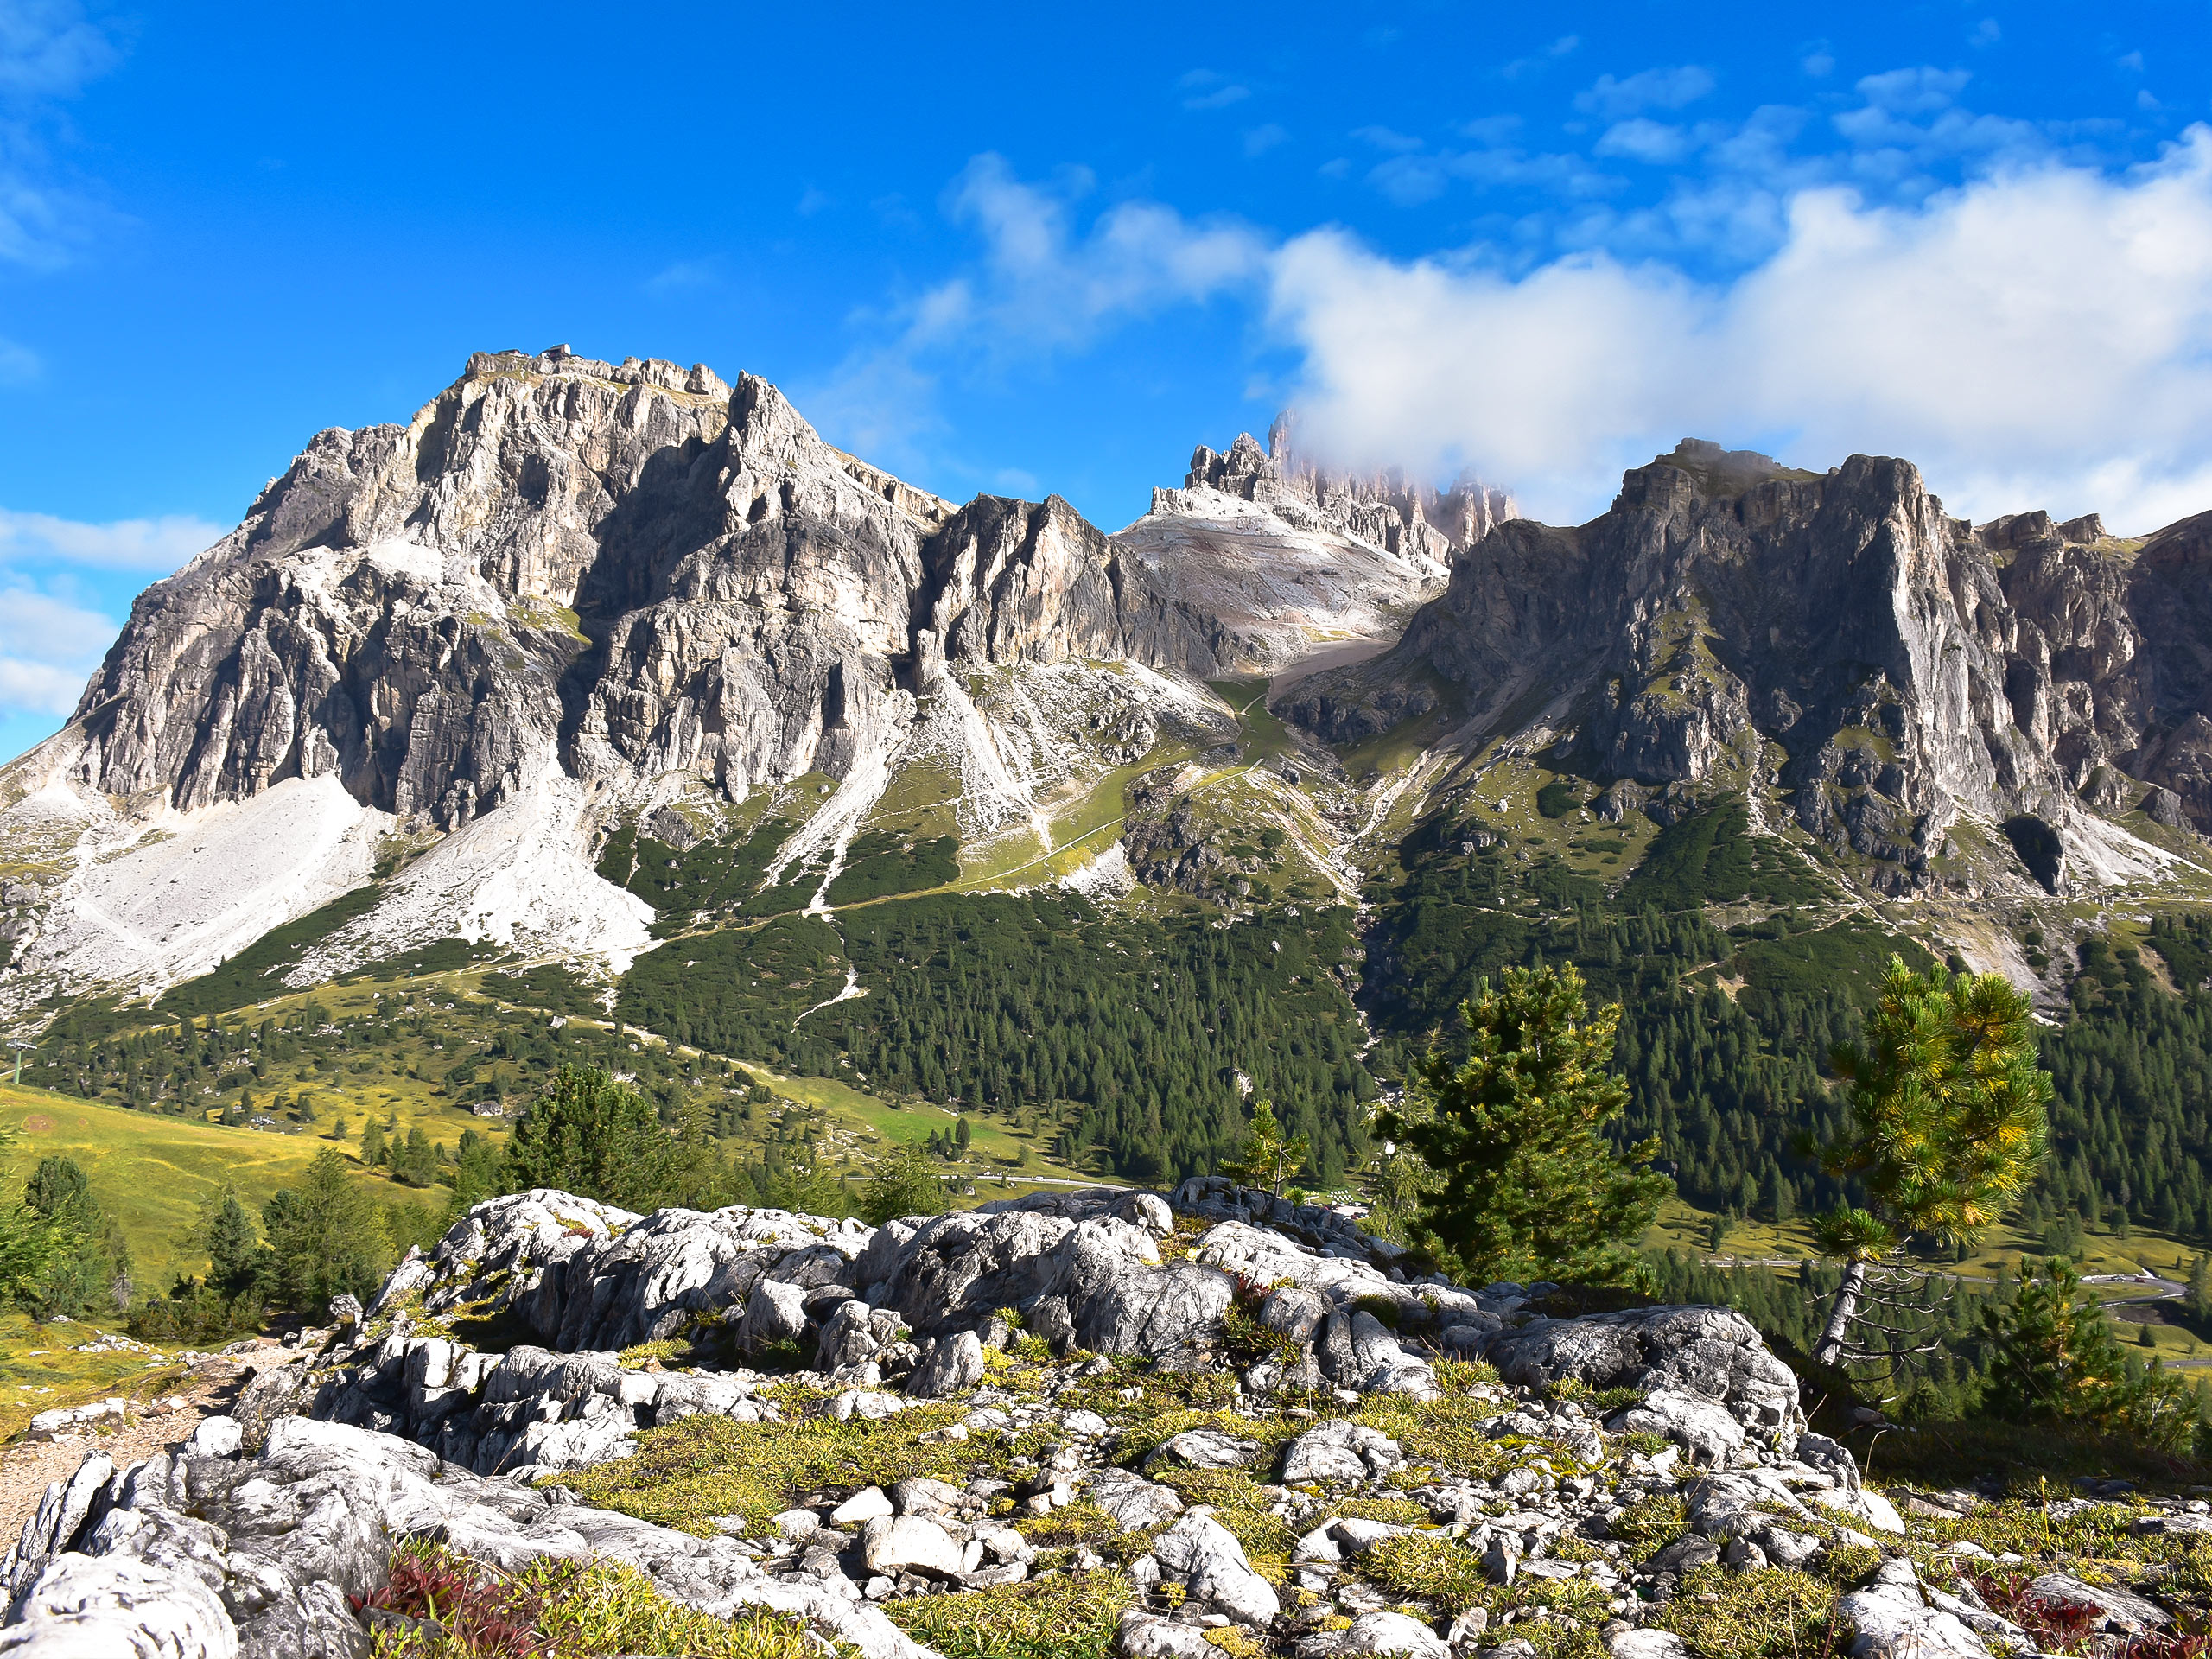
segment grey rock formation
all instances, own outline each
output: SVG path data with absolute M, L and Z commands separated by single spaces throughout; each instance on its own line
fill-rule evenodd
M 1900 891 L 1926 886 L 1961 812 L 2005 828 L 2016 846 L 2047 835 L 2085 868 L 2107 871 L 2133 857 L 2080 797 L 2102 768 L 2166 790 L 2197 827 L 2212 827 L 2212 625 L 2204 595 L 2212 514 L 2181 522 L 2137 546 L 2113 542 L 2093 518 L 2057 524 L 2037 512 L 1974 527 L 1948 518 L 1909 462 L 1856 455 L 1825 476 L 1793 471 L 1758 456 L 1690 442 L 1628 474 L 1611 511 L 1577 529 L 1509 520 L 1459 556 L 1447 593 L 1423 608 L 1393 651 L 1364 664 L 1317 675 L 1293 690 L 1284 712 L 1333 739 L 1352 740 L 1435 707 L 1438 678 L 1462 696 L 1471 732 L 1497 732 L 1510 710 L 1547 708 L 1544 741 L 1579 771 L 1633 781 L 1675 812 L 1734 773 L 1761 766 L 1770 741 L 1788 753 L 1777 781 L 1806 830 L 1867 861 L 1873 884 Z M 2023 848 L 2018 867 L 2050 887 L 2061 877 Z
M 1200 445 L 1193 454 L 1185 489 L 1207 488 L 1270 507 L 1287 517 L 1303 511 L 1325 525 L 1392 552 L 1418 554 L 1444 564 L 1454 552 L 1477 543 L 1497 524 L 1518 516 L 1511 497 L 1468 477 L 1445 492 L 1413 483 L 1388 470 L 1365 474 L 1338 471 L 1297 444 L 1295 414 L 1286 410 L 1271 426 L 1266 448 L 1244 433 L 1223 454 Z M 1155 512 L 1163 493 L 1155 491 Z
M 1153 1554 L 1165 1575 L 1185 1586 L 1191 1594 L 1215 1603 L 1240 1621 L 1265 1625 L 1277 1615 L 1281 1605 L 1273 1587 L 1252 1567 L 1237 1539 L 1208 1513 L 1193 1510 L 1154 1541 Z
M 35 1516 L 0 1567 L 12 1601 L 0 1651 L 33 1656 L 109 1654 L 243 1656 L 245 1659 L 348 1659 L 365 1650 L 367 1632 L 348 1601 L 383 1585 L 392 1545 L 410 1536 L 435 1535 L 449 1547 L 511 1568 L 540 1555 L 627 1561 L 672 1599 L 723 1618 L 751 1606 L 786 1613 L 879 1659 L 918 1659 L 924 1653 L 874 1607 L 802 1575 L 772 1576 L 728 1539 L 704 1540 L 553 1497 L 512 1478 L 486 1479 L 445 1468 L 433 1453 L 392 1436 L 292 1416 L 275 1424 L 260 1454 L 240 1459 L 161 1455 L 118 1472 L 102 1459 L 88 1459 L 71 1489 L 91 1484 L 92 1502 Z
M 1840 1619 L 1853 1633 L 1852 1653 L 1855 1659 L 1920 1659 L 1920 1656 L 1945 1656 L 1948 1659 L 1988 1659 L 1988 1650 L 1979 1636 L 1954 1614 L 1930 1604 L 1908 1559 L 1885 1560 L 1868 1586 L 1840 1599 Z
M 69 769 L 109 794 L 160 793 L 179 809 L 248 796 L 286 776 L 335 772 L 357 799 L 444 826 L 493 807 L 548 748 L 578 776 L 607 777 L 643 766 L 689 770 L 735 790 L 814 769 L 840 777 L 869 744 L 897 688 L 893 666 L 933 632 L 943 658 L 999 662 L 1122 655 L 1178 669 L 1211 664 L 1203 626 L 1160 601 L 1066 505 L 982 499 L 960 512 L 827 447 L 771 385 L 745 375 L 731 388 L 704 366 L 486 353 L 410 424 L 320 434 L 231 536 L 147 594 L 80 704 Z
M 1486 1354 L 1508 1382 L 1541 1387 L 1573 1377 L 1599 1390 L 1631 1386 L 1654 1395 L 1679 1394 L 1719 1403 L 1739 1428 L 1772 1444 L 1793 1442 L 1803 1427 L 1795 1374 L 1769 1351 L 1750 1322 L 1734 1311 L 1706 1307 L 1662 1307 L 1564 1320 L 1536 1319 L 1493 1341 Z

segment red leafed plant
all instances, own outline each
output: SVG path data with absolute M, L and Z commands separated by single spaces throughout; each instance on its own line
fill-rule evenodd
M 431 1548 L 404 1548 L 393 1555 L 388 1584 L 363 1598 L 353 1599 L 357 1610 L 378 1609 L 438 1624 L 470 1659 L 545 1659 L 550 1649 L 537 1629 L 543 1596 L 494 1568 L 449 1552 Z M 410 1644 L 402 1642 L 397 1651 L 404 1652 Z
M 2029 1576 L 1967 1566 L 1961 1572 L 1990 1610 L 2019 1625 L 2036 1638 L 2038 1648 L 2047 1653 L 2071 1653 L 2094 1634 L 2102 1615 L 2096 1607 L 2034 1592 Z

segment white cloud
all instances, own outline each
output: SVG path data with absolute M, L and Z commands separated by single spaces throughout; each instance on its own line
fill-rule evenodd
M 1653 164 L 1672 164 L 1683 159 L 1693 147 L 1690 135 L 1681 127 L 1660 123 L 1638 116 L 1616 124 L 1602 135 L 1593 149 L 1599 156 L 1618 156 Z
M 1610 497 L 1617 473 L 1690 435 L 1777 449 L 1801 464 L 1826 467 L 1853 452 L 1898 454 L 1917 461 L 1952 509 L 1980 517 L 2038 505 L 2069 514 L 2094 509 L 2137 531 L 2212 505 L 2212 129 L 2195 128 L 2158 162 L 2118 176 L 2048 163 L 2005 168 L 1916 207 L 1878 207 L 1834 186 L 1798 191 L 1787 200 L 1780 248 L 1731 283 L 1697 283 L 1667 264 L 1630 264 L 1600 253 L 1559 258 L 1516 278 L 1442 259 L 1395 261 L 1327 230 L 1286 244 L 1272 264 L 1271 319 L 1305 358 L 1299 400 L 1311 435 L 1350 460 L 1388 461 L 1443 473 L 1465 463 L 1513 486 L 1545 517 L 1584 518 Z
M 14 97 L 48 98 L 70 96 L 112 66 L 116 54 L 108 39 L 84 18 L 81 9 L 68 0 L 0 0 L 0 94 Z
M 718 280 L 715 262 L 711 259 L 675 261 L 645 281 L 644 290 L 653 298 L 664 298 L 689 292 L 713 285 Z
M 1245 132 L 1243 137 L 1243 153 L 1249 158 L 1255 158 L 1289 140 L 1290 135 L 1287 130 L 1278 124 L 1268 123 Z
M 85 683 L 118 632 L 118 625 L 109 618 L 28 588 L 0 588 L 0 719 L 22 713 L 64 717 L 72 712 Z
M 1354 130 L 1351 136 L 1376 149 L 1393 154 L 1405 154 L 1422 149 L 1423 142 L 1421 138 L 1401 133 L 1383 125 L 1368 125 Z
M 1696 65 L 1649 69 L 1619 80 L 1606 73 L 1573 100 L 1578 110 L 1609 120 L 1618 120 L 1649 109 L 1677 110 L 1710 93 L 1717 84 L 1711 72 Z
M 42 363 L 38 355 L 28 348 L 0 338 L 0 385 L 22 385 L 35 379 L 41 372 Z
M 1182 105 L 1186 110 L 1201 111 L 1224 108 L 1244 100 L 1251 95 L 1249 86 L 1229 82 L 1216 71 L 1200 68 L 1187 72 L 1178 80 L 1178 89 L 1183 92 Z
M 48 270 L 66 264 L 73 248 L 113 216 L 59 183 L 38 135 L 50 121 L 51 108 L 111 67 L 118 55 L 107 36 L 85 16 L 74 0 L 0 0 L 0 261 Z M 6 352 L 0 352 L 0 379 L 23 379 L 20 361 L 11 375 Z
M 0 511 L 0 558 L 16 563 L 28 560 L 169 574 L 227 533 L 215 525 L 183 514 L 96 524 L 73 521 L 41 513 Z
M 987 154 L 972 160 L 944 195 L 947 215 L 979 231 L 984 246 L 976 266 L 908 299 L 875 322 L 888 336 L 852 354 L 823 388 L 805 392 L 805 404 L 830 430 L 891 466 L 908 464 L 919 438 L 943 429 L 933 403 L 940 374 L 984 372 L 1084 348 L 1111 327 L 1172 306 L 1203 302 L 1229 289 L 1255 285 L 1264 274 L 1268 244 L 1249 226 L 1231 219 L 1194 221 L 1159 203 L 1130 200 L 1109 207 L 1078 232 L 1073 208 L 1091 185 L 1088 174 L 1072 170 L 1053 188 L 1020 180 L 1001 156 Z

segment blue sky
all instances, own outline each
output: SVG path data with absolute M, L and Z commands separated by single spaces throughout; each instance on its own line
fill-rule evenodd
M 946 495 L 1057 491 L 1109 529 L 1133 518 L 1201 440 L 1218 446 L 1295 401 L 1316 439 L 1351 460 L 1480 474 L 1554 519 L 1601 511 L 1621 468 L 1693 432 L 1824 467 L 1855 449 L 1911 455 L 1955 512 L 2100 509 L 2132 531 L 2212 505 L 2212 58 L 2204 4 L 1751 6 L 790 7 L 465 5 L 137 7 L 0 0 L 0 754 L 55 728 L 136 592 L 219 534 L 317 428 L 404 419 L 454 377 L 470 350 L 566 342 L 592 356 L 657 355 L 776 379 L 830 437 Z

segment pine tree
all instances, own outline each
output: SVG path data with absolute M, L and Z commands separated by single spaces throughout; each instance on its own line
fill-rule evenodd
M 341 1155 L 334 1147 L 319 1150 L 299 1189 L 282 1189 L 263 1205 L 264 1225 L 270 1247 L 272 1287 L 280 1300 L 298 1311 L 318 1315 L 331 1299 L 343 1292 L 365 1300 L 372 1295 L 390 1265 L 389 1236 L 384 1214 L 365 1190 L 354 1182 Z
M 1838 1049 L 1832 1063 L 1848 1087 L 1848 1119 L 1842 1135 L 1820 1151 L 1821 1166 L 1832 1177 L 1858 1179 L 1872 1208 L 1840 1207 L 1820 1220 L 1815 1239 L 1822 1254 L 1847 1264 L 1814 1358 L 1829 1367 L 1851 1357 L 1851 1334 L 1872 1269 L 1918 1235 L 1945 1243 L 1972 1242 L 2020 1198 L 2045 1153 L 2050 1079 L 2038 1065 L 2030 1001 L 2000 975 L 1960 976 L 1940 966 L 1917 975 L 1893 955 L 1867 1030 L 1867 1051 Z
M 253 1287 L 260 1272 L 259 1236 L 251 1218 L 232 1187 L 226 1185 L 203 1220 L 200 1243 L 209 1256 L 208 1285 L 226 1299 L 236 1298 Z
M 2115 1338 L 2103 1307 L 2094 1297 L 2084 1296 L 2074 1263 L 2056 1256 L 2044 1262 L 2042 1278 L 2025 1281 L 2012 1302 L 1984 1310 L 1984 1332 L 1996 1355 L 1983 1410 L 2000 1421 L 2059 1423 L 2126 1438 L 2162 1451 L 2185 1451 L 2198 1430 L 2198 1411 L 2187 1384 L 2154 1359 L 2147 1367 L 2131 1363 Z
M 672 1192 L 682 1176 L 680 1149 L 650 1104 L 635 1090 L 615 1083 L 605 1070 L 563 1064 L 557 1067 L 543 1094 L 524 1111 L 509 1141 L 500 1177 L 503 1191 L 553 1188 L 642 1211 L 654 1208 Z
M 385 1160 L 386 1147 L 385 1133 L 381 1126 L 372 1117 L 365 1124 L 361 1139 L 359 1151 L 361 1160 L 365 1166 L 373 1170 L 381 1166 Z
M 1287 1181 L 1306 1165 L 1311 1156 L 1311 1138 L 1303 1134 L 1286 1138 L 1271 1103 L 1264 1098 L 1255 1101 L 1240 1157 L 1221 1161 L 1220 1173 L 1243 1185 L 1262 1188 L 1280 1197 Z
M 1582 977 L 1572 965 L 1505 969 L 1460 1009 L 1469 1043 L 1465 1059 L 1457 1065 L 1433 1048 L 1420 1066 L 1407 1108 L 1381 1117 L 1383 1134 L 1411 1148 L 1433 1171 L 1435 1183 L 1424 1193 L 1417 1225 L 1467 1283 L 1548 1278 L 1584 1285 L 1634 1283 L 1649 1275 L 1636 1249 L 1672 1185 L 1665 1178 L 1638 1167 L 1657 1154 L 1656 1141 L 1618 1153 L 1605 1139 L 1605 1128 L 1625 1107 L 1628 1090 L 1609 1069 L 1620 1011 L 1617 1004 L 1587 1014 Z

